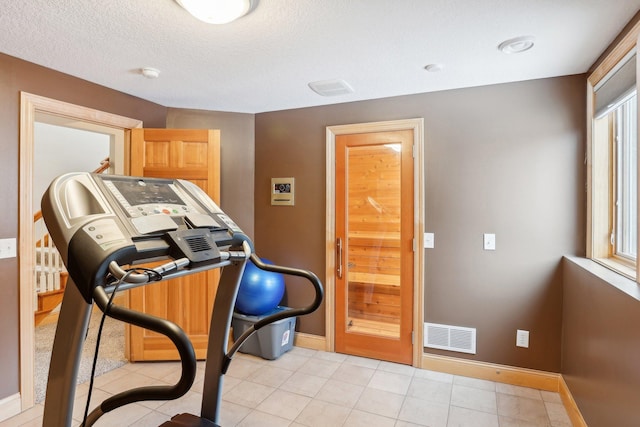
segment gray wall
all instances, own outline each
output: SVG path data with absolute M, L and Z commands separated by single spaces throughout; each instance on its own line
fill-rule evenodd
M 236 189 L 228 186 L 227 174 L 244 179 L 251 174 L 251 161 L 241 154 L 251 155 L 252 116 L 210 112 L 174 111 L 168 116 L 166 108 L 4 55 L 0 55 L 0 129 L 3 133 L 0 162 L 3 178 L 0 185 L 0 196 L 10 208 L 0 222 L 0 238 L 17 237 L 19 94 L 21 90 L 142 120 L 147 127 L 221 127 L 223 133 L 223 161 L 240 167 L 223 171 L 223 205 L 247 231 L 253 226 L 256 243 L 260 253 L 276 262 L 305 267 L 324 275 L 325 188 L 325 127 L 331 125 L 421 117 L 425 119 L 426 149 L 426 230 L 436 233 L 436 249 L 426 251 L 425 320 L 478 328 L 478 355 L 441 352 L 436 353 L 559 372 L 562 305 L 560 258 L 566 254 L 584 254 L 584 104 L 585 76 L 574 76 L 303 109 L 257 114 L 255 118 L 255 212 L 251 216 L 251 197 L 228 198 Z M 0 335 L 4 344 L 0 350 L 0 399 L 18 391 L 18 266 L 16 258 L 0 260 L 0 306 Z M 268 186 L 272 176 L 296 176 L 297 208 L 285 210 L 270 207 Z M 300 331 L 324 335 L 324 311 L 300 320 Z M 491 253 L 480 250 L 483 232 L 497 233 L 497 251 Z M 515 329 L 531 330 L 531 348 L 515 348 Z M 227 152 L 224 133 L 229 133 L 239 145 Z M 242 193 L 251 191 L 250 185 L 241 180 Z
M 268 113 L 256 114 L 255 242 L 260 253 L 274 261 L 311 269 L 325 279 L 325 126 L 421 117 L 425 120 L 425 163 L 426 231 L 435 232 L 436 248 L 426 251 L 425 280 L 425 321 L 478 328 L 477 355 L 428 350 L 435 353 L 509 365 L 559 372 L 562 308 L 561 257 L 566 254 L 584 254 L 584 193 L 585 75 L 573 76 Z M 271 176 L 293 176 L 296 180 L 296 207 L 285 209 L 270 206 L 268 187 Z M 299 320 L 299 331 L 324 336 L 324 314 L 322 310 Z M 530 330 L 530 349 L 515 347 L 516 329 Z M 496 233 L 497 251 L 482 251 L 482 233 Z M 294 295 L 291 302 L 302 301 L 306 295 Z
M 591 427 L 634 427 L 640 424 L 640 319 L 640 290 L 636 283 L 606 269 L 589 260 L 573 258 L 564 260 L 563 267 L 564 289 L 562 350 L 562 370 L 563 376 L 587 424 Z
M 0 183 L 0 198 L 9 208 L 4 211 L 0 226 L 0 238 L 18 237 L 18 200 L 20 91 L 27 92 L 111 113 L 142 120 L 146 127 L 164 128 L 168 120 L 174 127 L 221 128 L 223 164 L 230 164 L 234 167 L 222 166 L 222 205 L 248 234 L 253 234 L 253 115 L 244 114 L 173 110 L 170 118 L 166 107 L 149 102 L 2 54 L 0 54 L 0 129 L 2 135 L 0 142 L 0 169 L 2 176 Z M 19 392 L 19 303 L 18 258 L 0 259 L 0 275 L 3 279 L 0 283 L 0 338 L 4 344 L 0 347 L 0 399 Z
M 177 109 L 169 108 L 167 122 L 167 128 L 189 128 L 220 129 L 221 133 L 221 207 L 243 230 L 248 236 L 253 237 L 254 231 L 254 115 L 249 114 Z
M 20 91 L 23 91 L 136 119 L 142 120 L 147 127 L 164 127 L 166 118 L 166 108 L 156 104 L 109 89 L 2 54 L 0 54 L 0 124 L 0 175 L 0 199 L 6 208 L 0 220 L 0 238 L 18 237 L 18 200 Z M 19 392 L 19 303 L 18 258 L 0 259 L 0 339 L 2 343 L 0 349 L 0 399 Z

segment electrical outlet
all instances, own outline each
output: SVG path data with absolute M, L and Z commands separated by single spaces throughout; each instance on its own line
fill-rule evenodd
M 526 348 L 530 347 L 529 346 L 529 331 L 523 330 L 517 330 L 516 342 L 516 346 Z
M 495 234 L 491 234 L 485 233 L 483 236 L 483 246 L 484 250 L 495 250 L 496 248 L 496 238 Z
M 16 238 L 8 238 L 6 239 L 0 239 L 0 258 L 15 258 L 17 254 L 16 253 Z

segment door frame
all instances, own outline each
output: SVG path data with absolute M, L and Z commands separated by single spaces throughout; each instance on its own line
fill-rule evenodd
M 20 347 L 20 400 L 21 412 L 35 405 L 34 343 L 35 338 L 34 323 L 34 299 L 32 277 L 34 265 L 33 247 L 35 243 L 33 229 L 33 167 L 34 145 L 34 125 L 39 114 L 52 115 L 68 119 L 67 127 L 86 129 L 97 126 L 111 134 L 124 157 L 124 173 L 128 172 L 128 149 L 129 129 L 143 127 L 142 121 L 64 102 L 25 92 L 20 92 L 19 172 L 19 302 L 20 306 L 19 325 Z
M 424 185 L 424 118 L 418 118 L 400 120 L 331 126 L 326 127 L 326 253 L 325 292 L 326 298 L 325 329 L 326 347 L 328 351 L 335 351 L 335 280 L 336 258 L 335 189 L 336 177 L 335 158 L 336 154 L 335 144 L 337 135 L 405 130 L 412 130 L 414 137 L 414 239 L 414 244 L 413 325 L 413 366 L 420 368 L 423 350 L 424 288 L 424 252 L 423 247 L 425 202 Z

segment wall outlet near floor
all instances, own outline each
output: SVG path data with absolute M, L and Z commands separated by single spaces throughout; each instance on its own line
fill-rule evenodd
M 0 258 L 14 258 L 17 256 L 16 251 L 16 238 L 7 238 L 5 239 L 0 239 Z
M 521 347 L 528 348 L 529 346 L 529 331 L 521 330 L 517 330 L 516 341 L 516 346 Z

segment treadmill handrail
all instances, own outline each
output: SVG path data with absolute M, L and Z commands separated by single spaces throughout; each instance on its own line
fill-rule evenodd
M 251 253 L 250 259 L 256 267 L 262 270 L 306 278 L 313 285 L 315 292 L 314 300 L 308 306 L 300 308 L 292 308 L 288 310 L 281 311 L 263 318 L 254 323 L 240 335 L 226 355 L 226 362 L 223 373 L 225 373 L 230 363 L 233 356 L 244 342 L 255 332 L 263 327 L 275 322 L 283 319 L 305 315 L 314 312 L 322 303 L 324 293 L 321 282 L 317 276 L 311 271 L 265 263 L 254 253 Z
M 188 269 L 189 261 L 186 257 L 171 261 L 155 268 L 151 271 L 142 273 L 137 273 L 124 270 L 116 261 L 111 261 L 107 267 L 113 279 L 104 287 L 106 292 L 111 292 L 114 288 L 113 283 L 122 280 L 126 275 L 126 281 L 120 284 L 118 289 L 125 290 L 140 286 L 155 281 L 173 278 L 208 270 L 216 268 L 221 268 L 229 264 L 233 261 L 244 260 L 248 259 L 252 253 L 252 248 L 250 244 L 247 240 L 242 240 L 242 250 L 236 251 L 220 251 L 221 261 L 213 264 L 208 264 Z
M 179 354 L 182 367 L 182 373 L 178 382 L 173 385 L 165 385 L 138 387 L 121 392 L 105 400 L 89 414 L 85 427 L 92 425 L 104 414 L 127 404 L 147 400 L 170 400 L 179 398 L 189 391 L 194 381 L 197 368 L 195 352 L 192 344 L 185 332 L 176 324 L 166 319 L 135 311 L 121 306 L 111 305 L 106 313 L 109 317 L 159 333 L 169 338 L 175 346 Z M 109 298 L 103 287 L 96 287 L 93 296 L 94 301 L 103 312 L 107 309 Z

